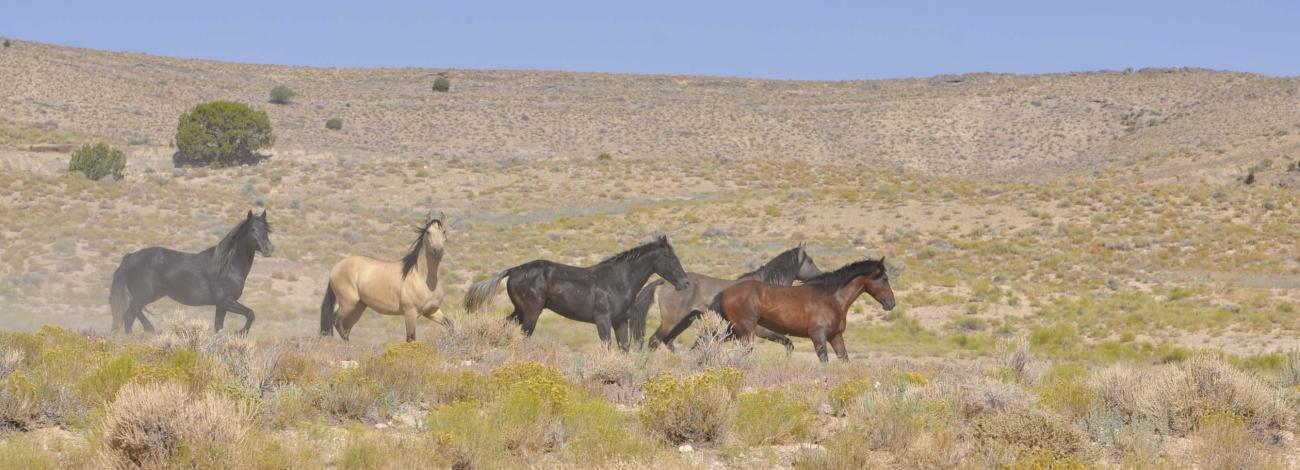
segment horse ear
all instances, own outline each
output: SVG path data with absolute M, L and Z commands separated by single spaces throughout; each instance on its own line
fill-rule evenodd
M 266 211 L 267 210 L 263 209 L 260 215 L 260 218 L 264 220 L 266 219 Z
M 252 210 L 250 210 L 252 209 L 248 210 L 246 218 L 251 219 L 254 217 L 254 214 Z
M 441 223 L 444 221 L 445 221 L 445 214 L 444 212 L 440 210 L 439 212 L 439 216 L 437 220 Z

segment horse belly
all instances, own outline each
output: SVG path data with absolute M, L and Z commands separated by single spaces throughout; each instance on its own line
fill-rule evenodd
M 804 337 L 808 337 L 806 328 L 801 328 L 786 322 L 775 320 L 764 315 L 759 318 L 758 324 L 763 327 L 774 332 L 789 336 Z

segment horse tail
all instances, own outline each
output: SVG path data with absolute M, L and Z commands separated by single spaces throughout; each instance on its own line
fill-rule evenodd
M 125 256 L 123 262 L 114 272 L 111 283 L 109 301 L 112 318 L 111 329 L 112 333 L 117 333 L 123 330 L 125 321 L 125 314 L 130 305 L 131 299 L 131 295 L 126 280 L 125 265 Z
M 320 332 L 321 336 L 332 336 L 333 332 L 333 326 L 336 314 L 336 296 L 332 287 L 332 282 L 327 282 L 324 298 L 321 305 Z
M 508 276 L 517 266 L 505 270 L 486 280 L 473 284 L 468 290 L 464 298 L 464 306 L 467 313 L 476 313 L 491 299 L 496 296 L 499 290 L 501 281 Z
M 666 281 L 660 279 L 646 285 L 638 294 L 632 306 L 630 313 L 630 328 L 633 337 L 639 345 L 644 338 L 648 311 L 653 300 L 657 288 Z

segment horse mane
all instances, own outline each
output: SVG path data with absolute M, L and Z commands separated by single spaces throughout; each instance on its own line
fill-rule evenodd
M 218 265 L 218 273 L 224 273 L 233 262 L 236 249 L 248 235 L 253 218 L 245 218 L 221 239 L 215 248 L 215 252 Z
M 657 235 L 650 241 L 638 246 L 608 257 L 597 263 L 597 266 L 618 262 L 628 261 L 632 261 L 664 247 L 670 247 L 666 235 Z
M 803 283 L 823 291 L 836 291 L 860 275 L 879 276 L 884 274 L 886 268 L 882 260 L 865 259 L 848 264 L 834 271 L 824 273 Z
M 427 236 L 428 230 L 434 223 L 441 223 L 440 219 L 435 218 L 429 220 L 421 227 L 417 229 L 419 234 L 417 238 L 412 243 L 408 253 L 402 257 L 402 267 L 401 272 L 403 280 L 415 266 L 419 257 L 420 251 L 424 244 Z
M 765 264 L 754 270 L 737 277 L 737 279 L 743 279 L 751 276 L 758 280 L 766 283 L 782 285 L 792 284 L 800 263 L 799 253 L 803 246 L 784 251 Z

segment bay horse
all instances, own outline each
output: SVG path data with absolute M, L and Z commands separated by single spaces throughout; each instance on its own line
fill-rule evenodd
M 675 352 L 673 340 L 697 318 L 699 313 L 710 308 L 713 298 L 723 290 L 741 281 L 751 279 L 774 285 L 791 286 L 795 280 L 806 281 L 820 275 L 821 271 L 806 251 L 804 243 L 800 243 L 797 247 L 784 251 L 757 269 L 741 275 L 734 280 L 723 279 L 692 272 L 686 273 L 692 287 L 682 290 L 671 290 L 658 293 L 658 302 L 661 319 L 658 329 L 650 338 L 649 347 L 653 350 L 661 344 Z M 649 307 L 655 297 L 657 288 L 665 281 L 661 279 L 648 284 L 638 295 L 634 309 L 632 331 L 639 345 Z M 756 332 L 757 336 L 782 344 L 788 349 L 793 349 L 793 345 L 788 338 L 760 326 Z
M 400 260 L 388 261 L 357 255 L 347 257 L 332 266 L 321 307 L 320 332 L 321 336 L 331 336 L 335 329 L 343 340 L 349 340 L 351 330 L 367 307 L 383 315 L 404 315 L 407 342 L 416 340 L 416 317 L 425 317 L 450 329 L 453 325 L 440 309 L 444 296 L 443 287 L 439 281 L 439 269 L 445 250 L 447 228 L 443 225 L 443 213 L 436 218 L 431 218 L 416 230 L 419 234 L 406 254 Z
M 833 348 L 840 359 L 847 361 L 848 356 L 843 337 L 848 309 L 857 298 L 865 292 L 882 305 L 887 312 L 896 306 L 883 258 L 879 260 L 861 260 L 816 277 L 799 286 L 776 286 L 752 280 L 743 281 L 724 290 L 715 300 L 713 308 L 730 322 L 734 332 L 746 344 L 750 344 L 758 327 L 764 327 L 781 334 L 810 338 L 820 361 L 828 362 L 827 343 Z
M 183 252 L 155 246 L 142 249 L 125 255 L 113 274 L 109 297 L 113 332 L 132 332 L 134 322 L 138 319 L 148 333 L 156 330 L 143 313 L 146 305 L 165 297 L 187 306 L 215 305 L 214 331 L 221 332 L 227 311 L 245 316 L 245 323 L 238 334 L 248 334 L 255 317 L 253 310 L 239 302 L 254 259 L 255 251 L 269 257 L 274 249 L 269 237 L 271 230 L 266 218 L 266 211 L 256 216 L 250 209 L 245 219 L 222 238 L 217 245 L 197 253 Z
M 610 257 L 591 267 L 576 267 L 545 260 L 534 260 L 505 270 L 470 287 L 464 300 L 466 310 L 471 313 L 479 311 L 498 292 L 502 279 L 508 278 L 506 289 L 515 310 L 507 318 L 519 323 L 525 335 L 531 336 L 543 309 L 548 309 L 572 320 L 595 324 L 601 341 L 609 345 L 611 329 L 616 336 L 620 348 L 625 351 L 629 348 L 628 332 L 631 307 L 639 290 L 653 273 L 659 275 L 679 290 L 689 288 L 690 282 L 666 236 L 661 235 L 649 242 Z

